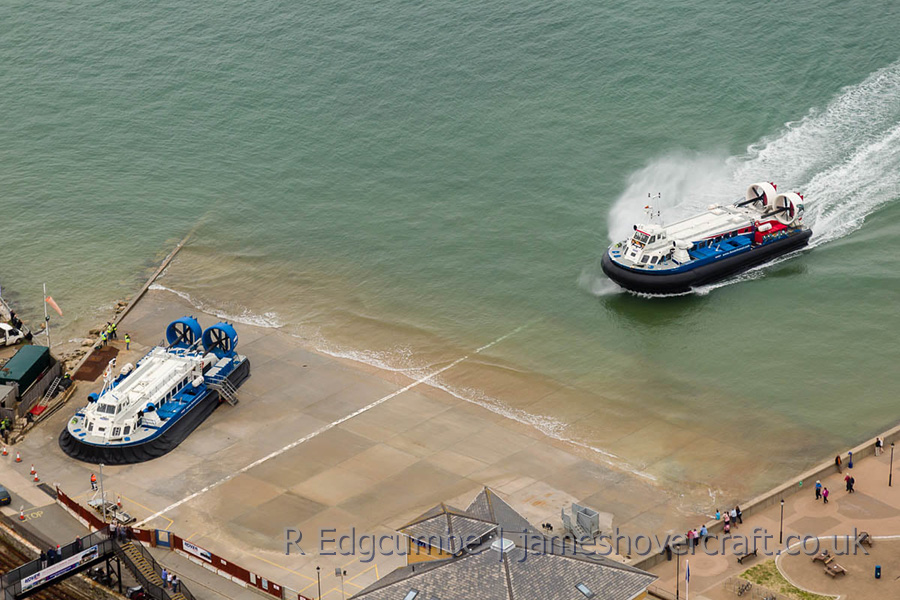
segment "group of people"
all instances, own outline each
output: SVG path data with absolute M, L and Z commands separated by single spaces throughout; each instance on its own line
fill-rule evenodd
M 117 332 L 117 324 L 112 322 L 107 322 L 105 328 L 101 329 L 100 338 L 102 346 L 107 346 L 109 341 L 118 339 Z M 126 345 L 126 350 L 130 350 L 130 344 L 131 340 L 129 334 L 125 332 L 124 341 Z
M 717 509 L 715 516 L 716 521 L 723 521 L 723 532 L 726 534 L 730 533 L 731 529 L 735 527 L 739 524 L 743 524 L 742 517 L 742 512 L 739 506 L 735 506 L 734 508 L 724 511 Z M 695 528 L 687 532 L 686 537 L 688 541 L 688 546 L 693 547 L 698 541 L 710 537 L 706 524 L 703 524 L 699 529 Z
M 818 479 L 815 485 L 815 500 L 823 499 L 826 504 L 828 503 L 828 498 L 830 493 L 826 486 L 825 488 Z
M 823 486 L 820 480 L 817 480 L 815 484 L 815 498 L 817 501 L 821 498 L 826 505 L 829 501 L 829 497 L 830 493 L 827 487 Z M 848 493 L 854 493 L 855 479 L 849 472 L 844 478 L 845 484 L 845 488 Z
M 169 571 L 164 567 L 162 570 L 161 576 L 163 583 L 163 587 L 166 589 L 172 589 L 173 594 L 177 594 L 181 583 L 177 576 L 173 573 Z
M 42 569 L 59 562 L 64 558 L 61 547 L 58 543 L 55 548 L 51 546 L 47 551 L 42 551 L 39 558 L 40 560 Z M 84 548 L 83 541 L 80 537 L 76 537 L 73 544 L 73 553 L 81 552 Z

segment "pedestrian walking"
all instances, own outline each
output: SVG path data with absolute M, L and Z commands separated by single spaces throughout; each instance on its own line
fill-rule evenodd
M 42 569 L 47 567 L 47 562 L 48 560 L 46 552 L 42 550 L 40 554 L 40 561 L 41 567 Z
M 169 578 L 168 585 L 169 583 L 169 588 L 174 590 L 174 574 L 170 572 L 169 574 Z
M 106 347 L 108 343 L 108 335 L 106 331 L 102 331 L 100 335 L 101 342 L 103 347 Z
M 738 523 L 743 524 L 742 517 L 742 512 L 739 506 L 736 506 L 735 509 L 736 515 L 738 522 Z
M 721 514 L 719 509 L 717 509 L 715 514 L 715 518 L 717 521 L 721 519 Z
M 96 474 L 92 473 L 90 478 L 91 486 L 92 490 L 95 491 L 98 489 L 97 484 L 97 479 Z
M 53 565 L 56 561 L 56 552 L 54 548 L 50 547 L 47 552 L 47 560 L 48 566 L 49 566 Z
M 822 493 L 823 500 L 826 505 L 828 502 L 829 492 L 827 488 L 828 487 L 824 487 Z
M 737 526 L 737 513 L 736 508 L 732 508 L 729 514 L 731 523 L 732 523 L 733 528 Z
M 80 537 L 76 537 L 74 541 L 74 545 L 76 553 L 77 552 L 79 552 L 83 550 L 83 542 L 81 538 Z
M 851 486 L 850 481 L 851 477 L 848 473 L 848 475 L 846 475 L 844 479 L 845 483 L 845 488 L 847 492 L 851 492 Z
M 842 472 L 842 461 L 840 455 L 835 456 L 835 465 L 839 473 Z
M 822 486 L 821 482 L 817 479 L 815 486 L 815 499 L 818 500 L 822 497 Z
M 854 493 L 855 478 L 851 476 L 849 479 L 848 484 L 848 492 L 850 493 Z
M 729 525 L 730 525 L 730 516 L 728 512 L 725 512 L 723 516 L 723 519 L 726 526 Z
M 164 589 L 167 589 L 168 585 L 168 572 L 166 568 L 162 569 L 161 577 L 163 584 Z
M 723 532 L 726 534 L 730 533 L 731 527 L 730 523 L 727 521 L 725 521 L 723 528 Z
M 693 548 L 694 544 L 694 534 L 693 530 L 689 530 L 686 535 L 688 546 L 688 548 Z
M 131 339 L 128 333 L 125 333 L 124 338 L 124 339 L 126 346 L 126 350 L 130 350 L 130 345 Z
M 172 589 L 173 593 L 177 594 L 181 583 L 180 579 L 176 576 L 173 576 L 172 587 Z
M 881 438 L 877 436 L 875 443 L 875 456 L 879 456 L 883 450 L 883 442 Z
M 700 537 L 704 539 L 708 537 L 708 529 L 704 523 L 699 530 Z
M 117 325 L 116 323 L 112 323 L 110 327 L 110 336 L 112 340 L 117 340 Z

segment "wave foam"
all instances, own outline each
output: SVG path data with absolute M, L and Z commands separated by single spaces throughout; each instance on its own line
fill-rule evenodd
M 242 311 L 237 315 L 223 311 L 199 300 L 185 292 L 170 288 L 158 283 L 154 283 L 149 286 L 149 290 L 164 291 L 173 294 L 181 298 L 197 309 L 205 313 L 227 321 L 265 328 L 282 328 L 284 324 L 275 312 L 267 312 L 260 315 L 242 307 Z

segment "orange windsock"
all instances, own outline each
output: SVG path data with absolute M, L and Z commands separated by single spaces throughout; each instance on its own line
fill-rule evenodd
M 60 308 L 51 296 L 47 296 L 45 300 L 61 317 L 63 314 Z

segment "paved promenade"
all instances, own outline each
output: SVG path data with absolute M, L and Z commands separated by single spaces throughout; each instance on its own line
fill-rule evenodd
M 889 487 L 890 447 L 879 457 L 870 456 L 854 463 L 854 469 L 845 468 L 840 474 L 834 469 L 832 474 L 820 481 L 830 492 L 828 505 L 815 498 L 814 481 L 804 481 L 800 492 L 785 496 L 783 526 L 784 544 L 778 544 L 782 530 L 781 507 L 778 501 L 759 512 L 744 518 L 744 523 L 732 531 L 733 536 L 743 535 L 751 539 L 758 527 L 759 557 L 750 557 L 740 564 L 731 548 L 725 554 L 710 556 L 698 547 L 694 553 L 680 558 L 680 589 L 682 599 L 685 591 L 684 572 L 686 560 L 690 565 L 690 598 L 719 600 L 738 597 L 724 588 L 726 580 L 757 564 L 774 558 L 776 553 L 808 536 L 824 538 L 807 542 L 807 548 L 793 547 L 796 556 L 782 555 L 778 561 L 784 574 L 796 585 L 823 595 L 839 595 L 847 600 L 864 600 L 900 597 L 900 541 L 876 539 L 880 536 L 900 536 L 900 445 L 895 450 L 893 487 Z M 844 550 L 844 538 L 849 535 L 852 552 L 854 531 L 865 531 L 876 538 L 867 556 L 863 554 L 836 557 L 834 561 L 848 570 L 847 574 L 833 578 L 825 573 L 822 563 L 813 561 L 811 555 L 818 544 L 834 553 L 833 536 L 838 536 L 838 550 Z M 671 562 L 663 562 L 650 570 L 661 577 L 658 586 L 675 594 L 676 562 L 674 557 Z M 844 476 L 849 473 L 856 479 L 855 493 L 845 492 Z M 874 565 L 882 565 L 882 579 L 874 579 Z M 717 548 L 724 535 L 719 531 L 719 539 L 709 541 L 709 548 Z

